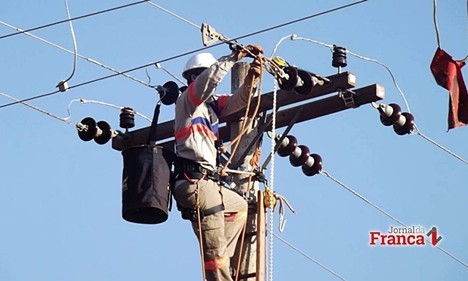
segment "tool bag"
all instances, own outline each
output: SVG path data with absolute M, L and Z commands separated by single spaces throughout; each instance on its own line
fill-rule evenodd
M 146 145 L 138 146 L 127 148 L 122 151 L 123 159 L 122 207 L 122 216 L 126 221 L 144 224 L 157 224 L 166 221 L 168 217 L 168 211 L 170 207 L 171 197 L 170 190 L 171 170 L 173 159 L 173 152 L 156 145 L 154 143 L 156 139 L 156 131 L 160 107 L 160 103 L 158 103 L 155 109 L 149 135 L 148 140 Z

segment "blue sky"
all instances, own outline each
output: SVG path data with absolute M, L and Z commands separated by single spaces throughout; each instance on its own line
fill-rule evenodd
M 79 140 L 75 127 L 18 104 L 0 109 L 2 124 L 0 207 L 0 280 L 16 281 L 35 280 L 201 280 L 197 242 L 187 221 L 183 221 L 174 209 L 168 221 L 160 225 L 139 225 L 126 222 L 121 217 L 121 183 L 122 155 L 108 144 L 103 146 Z M 391 128 L 380 125 L 378 111 L 368 105 L 295 125 L 291 132 L 300 142 L 322 156 L 325 169 L 341 181 L 406 224 L 430 228 L 436 225 L 443 238 L 439 245 L 463 261 L 468 263 L 467 188 L 467 165 L 417 135 L 397 136 Z M 468 268 L 431 246 L 413 247 L 369 247 L 369 231 L 386 231 L 397 224 L 325 176 L 306 177 L 286 159 L 276 157 L 274 190 L 285 196 L 297 211 L 296 216 L 288 213 L 285 231 L 280 234 L 275 221 L 275 231 L 283 238 L 348 280 L 468 280 Z M 355 53 L 381 61 L 391 69 L 406 96 L 420 131 L 464 158 L 468 159 L 468 127 L 447 131 L 448 94 L 446 90 L 436 85 L 428 68 L 437 46 L 432 16 L 432 1 L 371 0 L 350 8 L 277 29 L 241 40 L 241 44 L 261 44 L 269 55 L 281 38 L 291 34 L 345 47 Z M 76 21 L 74 25 L 79 53 L 123 71 L 203 47 L 198 29 L 144 2 L 132 7 Z M 351 1 L 233 1 L 195 1 L 160 1 L 156 3 L 198 25 L 206 22 L 228 37 L 236 37 L 345 4 Z M 25 35 L 0 39 L 0 92 L 20 99 L 54 91 L 57 83 L 71 75 L 73 56 Z M 158 97 L 153 89 L 119 76 L 31 102 L 31 104 L 64 118 L 71 100 L 82 98 L 130 107 L 150 117 Z M 64 1 L 4 1 L 0 6 L 0 21 L 24 29 L 67 18 Z M 464 58 L 468 52 L 468 35 L 466 1 L 440 1 L 438 17 L 442 47 L 455 58 Z M 275 238 L 274 243 L 274 280 L 340 280 Z M 337 72 L 331 65 L 331 54 L 328 49 L 308 42 L 285 40 L 276 53 L 299 67 L 327 76 Z M 350 56 L 346 70 L 357 75 L 357 87 L 378 83 L 386 88 L 385 103 L 404 104 L 385 68 Z M 100 105 L 72 103 L 70 120 L 75 123 L 88 116 L 108 122 L 117 130 L 119 110 Z M 61 24 L 32 33 L 71 50 L 73 46 L 68 25 Z M 75 74 L 69 83 L 74 85 L 113 73 L 79 58 Z M 72 17 L 129 3 L 125 1 L 76 1 L 70 0 Z M 179 76 L 188 56 L 161 63 L 165 69 Z M 148 67 L 151 84 L 161 84 L 173 79 L 164 71 Z M 171 120 L 174 115 L 172 106 L 162 107 L 161 121 Z M 209 50 L 216 56 L 228 54 L 228 47 L 223 45 Z M 273 89 L 272 79 L 266 73 L 262 91 L 269 92 Z M 129 74 L 144 81 L 149 80 L 143 68 Z M 228 76 L 219 89 L 220 93 L 228 92 L 230 87 Z M 4 25 L 0 25 L 0 37 L 15 31 Z M 138 128 L 150 125 L 145 119 L 136 118 Z M 0 105 L 12 101 L 0 95 Z M 263 156 L 267 155 L 270 144 L 265 142 Z

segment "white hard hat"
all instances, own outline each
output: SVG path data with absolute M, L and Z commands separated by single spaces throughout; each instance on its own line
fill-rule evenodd
M 217 62 L 217 61 L 211 53 L 200 53 L 195 55 L 188 60 L 182 73 L 182 76 L 186 79 L 187 79 L 187 75 L 189 71 L 194 69 L 201 68 L 209 68 L 213 63 Z

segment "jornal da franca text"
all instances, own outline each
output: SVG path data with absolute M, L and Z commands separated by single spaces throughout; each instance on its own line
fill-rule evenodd
M 423 246 L 427 244 L 431 244 L 434 246 L 443 238 L 438 234 L 437 227 L 432 227 L 426 234 L 426 229 L 421 226 L 399 227 L 391 226 L 390 227 L 387 232 L 375 231 L 369 231 L 370 239 L 369 245 L 374 246 Z

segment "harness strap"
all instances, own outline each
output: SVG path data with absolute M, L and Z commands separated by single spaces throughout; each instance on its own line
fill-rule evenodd
M 193 221 L 197 221 L 197 210 L 193 209 L 184 208 L 180 206 L 178 206 L 179 211 L 181 212 L 182 216 L 183 219 Z M 224 204 L 220 204 L 211 208 L 203 210 L 200 210 L 200 214 L 201 218 L 212 215 L 216 213 L 221 212 L 225 210 Z

